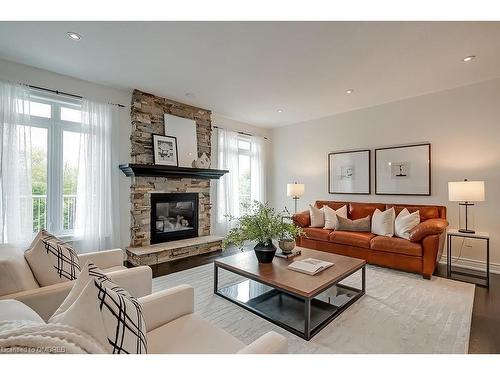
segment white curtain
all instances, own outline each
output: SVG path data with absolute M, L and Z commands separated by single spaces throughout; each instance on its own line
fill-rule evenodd
M 225 236 L 230 228 L 230 223 L 226 215 L 230 215 L 238 217 L 240 212 L 239 207 L 239 177 L 238 154 L 238 133 L 236 132 L 223 129 L 218 129 L 217 134 L 217 157 L 218 169 L 224 169 L 230 171 L 217 181 L 217 189 L 215 231 L 216 235 Z
M 251 170 L 251 201 L 258 201 L 264 203 L 266 202 L 265 169 L 265 140 L 263 137 L 253 136 L 251 138 L 250 156 Z
M 0 241 L 21 245 L 28 245 L 33 236 L 32 188 L 31 175 L 31 138 L 29 88 L 23 85 L 0 82 L 0 140 L 1 144 L 0 157 Z
M 116 247 L 119 243 L 119 225 L 120 219 L 119 215 L 118 188 L 118 165 L 117 148 L 112 146 L 112 140 L 117 138 L 118 109 L 115 105 L 94 102 L 84 99 L 82 103 L 82 132 L 80 146 L 80 158 L 78 179 L 76 220 L 75 225 L 78 240 L 75 244 L 80 251 L 96 251 Z

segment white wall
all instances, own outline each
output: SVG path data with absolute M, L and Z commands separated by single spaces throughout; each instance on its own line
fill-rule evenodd
M 128 163 L 130 160 L 130 132 L 131 128 L 130 115 L 131 90 L 120 90 L 59 74 L 16 63 L 0 60 L 0 79 L 21 83 L 34 85 L 80 95 L 85 97 L 104 102 L 118 103 L 127 106 L 119 110 L 120 116 L 119 121 L 121 130 L 115 141 L 114 147 L 118 147 L 120 163 Z M 121 246 L 128 246 L 130 243 L 130 179 L 120 172 L 119 189 L 120 217 L 116 219 L 120 221 Z
M 448 209 L 448 218 L 452 227 L 458 227 L 458 205 L 454 202 L 448 202 L 447 182 L 467 178 L 471 180 L 486 180 L 486 202 L 478 203 L 475 208 L 476 229 L 492 234 L 492 262 L 500 263 L 500 144 L 500 79 L 491 81 L 341 114 L 329 117 L 273 129 L 271 135 L 273 141 L 271 173 L 273 177 L 269 193 L 272 204 L 277 208 L 294 207 L 291 199 L 286 196 L 286 184 L 295 180 L 304 183 L 306 191 L 299 203 L 301 209 L 318 199 L 384 202 L 431 203 L 446 205 Z M 327 155 L 330 151 L 353 149 L 373 149 L 380 146 L 414 143 L 428 140 L 432 145 L 432 197 L 374 196 L 373 152 L 372 157 L 372 196 L 336 195 L 328 194 Z M 473 259 L 484 259 L 484 252 L 474 247 L 464 247 L 462 257 Z

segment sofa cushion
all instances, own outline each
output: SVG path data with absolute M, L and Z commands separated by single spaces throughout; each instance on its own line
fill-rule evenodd
M 316 239 L 326 241 L 328 241 L 330 233 L 333 231 L 328 229 L 318 228 L 309 227 L 307 228 L 303 228 L 304 231 L 307 237 L 311 239 Z
M 35 279 L 31 270 L 24 257 L 24 251 L 16 246 L 8 244 L 0 244 L 0 296 L 16 293 L 22 291 L 39 288 L 39 286 Z
M 337 215 L 344 218 L 347 218 L 347 206 L 345 205 L 340 208 L 337 210 L 335 210 L 330 207 L 324 204 L 323 209 L 325 221 L 324 229 L 337 229 L 338 223 Z
M 336 243 L 341 244 L 359 247 L 366 248 L 370 248 L 370 240 L 376 236 L 369 232 L 358 232 L 342 231 L 338 230 L 331 233 L 329 237 L 329 241 Z
M 325 220 L 323 208 L 318 208 L 312 205 L 309 205 L 310 209 L 310 222 L 311 222 L 310 226 L 313 227 L 323 228 L 325 224 Z
M 349 218 L 354 220 L 366 217 L 368 215 L 372 216 L 374 212 L 377 208 L 383 212 L 386 208 L 386 204 L 370 203 L 349 203 Z
M 416 243 L 405 239 L 394 237 L 376 236 L 371 240 L 370 244 L 370 248 L 374 250 L 413 256 L 422 256 L 422 247 L 420 243 Z
M 387 209 L 393 207 L 396 213 L 396 216 L 405 208 L 411 213 L 418 211 L 420 216 L 420 221 L 422 222 L 426 220 L 436 218 L 440 218 L 440 214 L 438 206 L 415 206 L 393 205 L 387 205 Z
M 370 227 L 370 215 L 359 219 L 353 220 L 339 216 L 337 216 L 338 223 L 337 230 L 345 231 L 364 232 L 369 232 L 371 228 Z
M 187 314 L 155 329 L 147 333 L 148 347 L 148 353 L 165 354 L 230 354 L 235 353 L 244 348 L 244 344 L 226 332 L 195 314 Z
M 0 300 L 0 321 L 6 321 L 13 320 L 26 321 L 45 324 L 44 320 L 38 315 L 35 311 L 25 304 L 19 301 L 11 299 Z

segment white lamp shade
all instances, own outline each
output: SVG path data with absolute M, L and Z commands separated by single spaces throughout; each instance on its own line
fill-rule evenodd
M 485 199 L 485 194 L 484 181 L 461 181 L 457 182 L 448 182 L 449 201 L 471 202 L 484 201 Z
M 289 183 L 288 185 L 287 183 L 287 196 L 298 197 L 302 196 L 304 194 L 305 188 L 304 184 L 293 183 Z

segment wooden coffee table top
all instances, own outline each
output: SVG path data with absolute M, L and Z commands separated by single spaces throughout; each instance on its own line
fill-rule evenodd
M 217 266 L 231 271 L 238 274 L 279 288 L 307 298 L 313 297 L 340 281 L 350 274 L 362 268 L 367 263 L 363 260 L 315 250 L 303 248 L 299 248 L 302 254 L 288 260 L 276 256 L 271 264 L 259 264 L 253 250 L 215 260 Z M 335 263 L 335 265 L 313 276 L 287 269 L 287 266 L 294 261 L 307 258 L 313 258 Z

